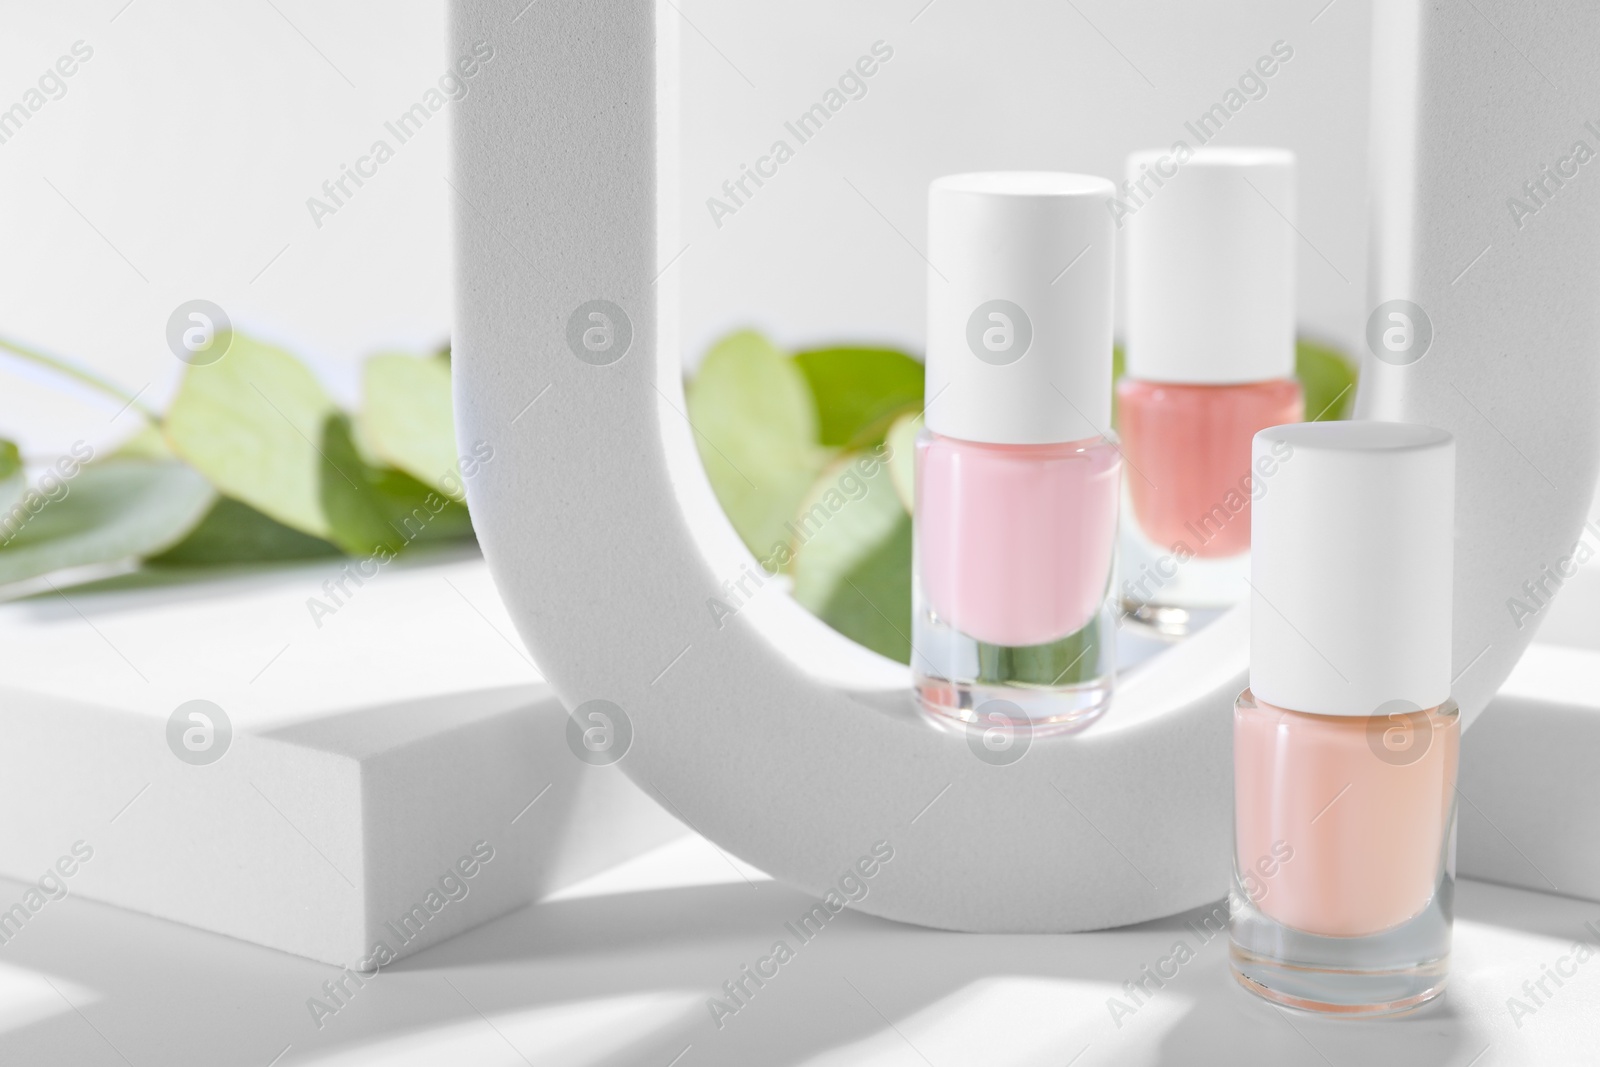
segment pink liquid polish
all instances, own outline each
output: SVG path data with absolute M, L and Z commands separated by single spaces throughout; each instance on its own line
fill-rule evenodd
M 1261 491 L 1262 474 L 1252 469 L 1251 441 L 1257 430 L 1304 419 L 1303 391 L 1294 376 L 1295 292 L 1295 172 L 1292 152 L 1262 148 L 1201 148 L 1181 160 L 1166 151 L 1130 155 L 1123 193 L 1129 210 L 1120 216 L 1127 232 L 1127 374 L 1118 385 L 1119 431 L 1127 463 L 1120 594 L 1124 612 L 1170 636 L 1185 634 L 1207 614 L 1243 599 L 1249 556 L 1251 500 Z
M 1255 457 L 1268 457 L 1277 471 L 1253 512 L 1251 685 L 1234 707 L 1235 875 L 1231 929 L 1232 969 L 1243 986 L 1276 1003 L 1339 1014 L 1370 1015 L 1406 1011 L 1440 994 L 1446 982 L 1451 940 L 1459 713 L 1450 699 L 1454 442 L 1441 430 L 1397 423 L 1343 422 L 1276 427 L 1256 435 Z
M 925 710 L 945 720 L 1055 731 L 1081 726 L 1099 714 L 1111 699 L 1114 620 L 1108 604 L 1115 552 L 1122 462 L 1109 428 L 1114 231 L 1107 208 L 1113 189 L 1106 179 L 1051 173 L 995 173 L 941 178 L 930 189 L 928 346 L 926 427 L 917 441 L 912 661 L 916 689 Z

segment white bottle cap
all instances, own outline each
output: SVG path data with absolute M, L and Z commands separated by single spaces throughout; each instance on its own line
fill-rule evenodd
M 1201 385 L 1286 379 L 1294 374 L 1296 251 L 1295 156 L 1288 150 L 1267 148 L 1199 148 L 1184 162 L 1171 152 L 1143 151 L 1130 155 L 1117 213 L 1127 234 L 1126 317 L 1127 372 L 1132 378 Z
M 1296 424 L 1263 429 L 1254 439 L 1251 563 L 1251 687 L 1259 701 L 1290 710 L 1316 714 L 1362 716 L 1433 708 L 1448 700 L 1451 683 L 1455 443 L 1450 433 L 1431 427 L 1399 423 L 1358 421 Z
M 1113 330 L 1114 230 L 1109 206 L 1115 187 L 1106 179 L 1073 174 L 1016 172 L 948 176 L 932 182 L 929 200 L 926 425 L 936 433 L 970 441 L 1010 444 L 1058 443 L 1097 437 L 1109 432 Z

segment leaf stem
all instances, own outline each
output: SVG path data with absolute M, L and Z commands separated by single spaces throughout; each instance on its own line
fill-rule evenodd
M 139 402 L 136 395 L 130 395 L 121 387 L 81 367 L 60 358 L 42 353 L 0 336 L 0 347 L 25 360 L 44 367 L 123 403 L 125 408 L 132 408 L 153 425 L 159 425 L 160 416 L 152 410 Z

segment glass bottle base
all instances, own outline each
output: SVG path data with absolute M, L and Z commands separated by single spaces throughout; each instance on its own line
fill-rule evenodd
M 1099 718 L 1111 703 L 1112 687 L 1109 679 L 1064 686 L 1026 689 L 1014 686 L 951 681 L 917 674 L 914 678 L 914 689 L 922 709 L 930 715 L 966 726 L 985 727 L 1000 725 L 1026 729 L 1035 736 L 1080 730 Z
M 1099 717 L 1111 704 L 1115 661 L 1115 620 L 1111 608 L 1103 603 L 1084 627 L 1053 642 L 1016 647 L 979 641 L 956 629 L 937 615 L 918 594 L 913 619 L 912 682 L 922 710 L 938 724 L 979 728 L 1012 727 L 1034 736 L 1080 730 Z
M 1305 1011 L 1356 1018 L 1403 1014 L 1414 1011 L 1440 995 L 1447 985 L 1448 957 L 1393 971 L 1342 971 L 1333 969 L 1297 967 L 1254 956 L 1234 945 L 1231 951 L 1230 967 L 1237 982 L 1245 989 L 1270 1002 Z
M 1363 937 L 1326 937 L 1291 928 L 1267 916 L 1235 890 L 1231 923 L 1230 968 L 1239 985 L 1270 1002 L 1302 1010 L 1349 1017 L 1391 1015 L 1412 1011 L 1440 995 L 1446 987 L 1450 958 L 1451 922 L 1446 904 L 1454 881 L 1447 878 L 1432 903 L 1420 914 L 1395 928 Z

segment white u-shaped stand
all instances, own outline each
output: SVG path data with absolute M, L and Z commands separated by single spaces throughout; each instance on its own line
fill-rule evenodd
M 1105 719 L 1077 737 L 1035 741 L 1020 761 L 1002 766 L 978 757 L 964 735 L 932 730 L 912 713 L 903 670 L 849 645 L 775 591 L 719 625 L 706 603 L 753 563 L 714 508 L 685 418 L 670 285 L 671 147 L 673 41 L 658 41 L 655 0 L 592 0 L 524 6 L 526 0 L 455 0 L 457 50 L 480 40 L 507 43 L 460 113 L 454 178 L 459 270 L 455 359 L 460 439 L 492 442 L 497 457 L 470 485 L 472 512 L 497 583 L 532 653 L 569 707 L 600 699 L 621 708 L 633 735 L 618 766 L 710 841 L 788 882 L 822 893 L 880 840 L 894 849 L 857 908 L 901 921 L 975 931 L 1074 931 L 1138 922 L 1215 900 L 1227 890 L 1231 836 L 1230 703 L 1245 683 L 1247 625 L 1236 613 L 1125 679 Z M 1573 0 L 1518 17 L 1529 65 L 1469 6 L 1388 0 L 1378 19 L 1376 262 L 1372 304 L 1403 297 L 1425 308 L 1435 335 L 1424 358 L 1404 368 L 1367 361 L 1360 407 L 1368 416 L 1435 423 L 1458 435 L 1460 464 L 1455 647 L 1460 705 L 1473 717 L 1510 671 L 1534 630 L 1516 627 L 1504 602 L 1575 543 L 1600 454 L 1600 163 L 1592 163 L 1518 229 L 1505 201 L 1582 138 L 1600 147 L 1570 100 L 1596 100 L 1600 12 Z M 585 348 L 580 336 L 598 308 L 614 332 Z

